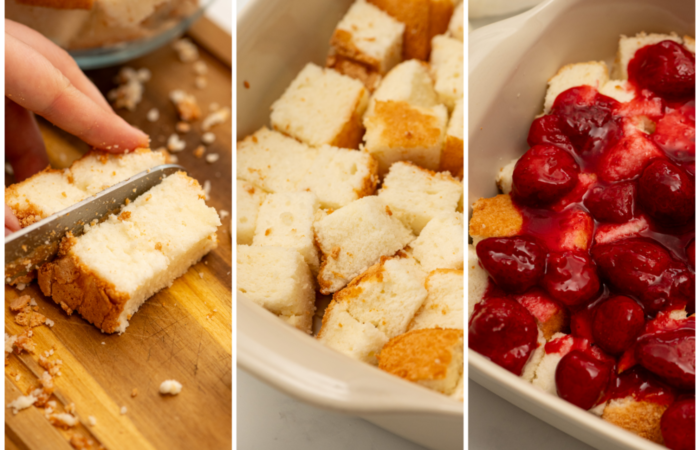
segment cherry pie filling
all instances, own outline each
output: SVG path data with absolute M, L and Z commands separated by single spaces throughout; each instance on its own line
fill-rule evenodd
M 550 113 L 533 121 L 528 137 L 529 150 L 515 163 L 511 199 L 525 220 L 518 236 L 483 239 L 475 248 L 481 265 L 489 275 L 489 288 L 469 321 L 469 347 L 519 376 L 537 345 L 537 314 L 555 304 L 565 311 L 564 337 L 548 341 L 544 352 L 568 351 L 556 368 L 556 385 L 558 396 L 586 410 L 609 400 L 629 397 L 668 406 L 660 422 L 664 441 L 671 448 L 683 448 L 694 434 L 695 318 L 677 312 L 684 309 L 690 315 L 695 313 L 695 101 L 695 56 L 679 44 L 669 40 L 639 49 L 629 64 L 629 81 L 635 90 L 635 99 L 623 104 L 589 86 L 574 87 L 558 95 Z

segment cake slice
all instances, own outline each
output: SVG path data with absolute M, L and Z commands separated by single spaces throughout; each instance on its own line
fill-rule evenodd
M 416 60 L 409 60 L 401 63 L 395 67 L 384 77 L 376 90 L 371 97 L 365 116 L 368 117 L 374 114 L 375 102 L 380 101 L 390 101 L 405 102 L 413 106 L 430 108 L 439 104 L 438 96 L 434 89 L 427 63 Z
M 380 176 L 384 176 L 394 162 L 401 161 L 409 161 L 421 167 L 436 171 L 439 167 L 441 154 L 445 138 L 448 117 L 446 108 L 442 105 L 438 105 L 428 108 L 413 106 L 403 101 L 377 101 L 372 115 L 365 118 L 364 123 L 367 131 L 364 137 L 365 149 L 378 161 L 379 167 L 378 171 Z
M 260 208 L 267 194 L 263 190 L 251 183 L 243 180 L 237 180 L 236 190 L 237 194 L 237 201 L 236 205 L 237 213 L 237 223 L 236 227 L 237 239 L 237 244 L 242 245 L 248 245 L 252 244 Z
M 519 234 L 523 225 L 523 216 L 513 203 L 511 199 L 510 195 L 498 195 L 491 198 L 481 198 L 473 204 L 472 215 L 470 222 L 469 234 L 472 238 L 475 246 L 482 239 L 490 237 L 498 237 L 511 236 Z
M 302 256 L 313 274 L 317 274 L 319 269 L 319 255 L 314 243 L 313 224 L 315 214 L 319 207 L 318 200 L 312 192 L 298 192 L 296 193 L 285 193 L 269 194 L 261 205 L 258 215 L 255 233 L 253 240 L 253 246 L 274 246 L 292 249 L 298 251 Z
M 20 221 L 20 226 L 25 227 L 73 205 L 96 193 L 150 168 L 170 162 L 166 151 L 153 152 L 148 149 L 138 149 L 133 152 L 120 154 L 111 154 L 99 151 L 91 151 L 73 163 L 69 169 L 57 170 L 48 168 L 23 181 L 7 187 L 5 191 L 5 201 Z
M 397 162 L 391 166 L 391 169 L 386 177 L 378 195 L 391 209 L 394 214 L 407 226 L 411 228 L 415 234 L 419 235 L 425 226 L 434 218 L 442 213 L 454 213 L 462 194 L 463 188 L 462 184 L 448 173 L 436 173 L 406 162 Z
M 425 282 L 427 293 L 427 298 L 416 313 L 408 327 L 408 331 L 427 328 L 442 328 L 463 329 L 464 275 L 463 270 L 445 269 L 439 269 L 430 272 Z
M 273 128 L 314 147 L 326 144 L 344 148 L 357 149 L 363 134 L 362 117 L 367 107 L 369 99 L 368 91 L 361 82 L 330 69 L 324 69 L 310 62 L 301 71 L 282 95 L 272 106 L 271 121 Z
M 389 207 L 377 196 L 368 196 L 351 203 L 317 220 L 314 225 L 315 239 L 321 254 L 321 265 L 318 277 L 321 293 L 326 295 L 340 290 L 354 278 L 378 262 L 382 256 L 391 256 L 411 242 L 416 236 L 394 215 Z
M 463 373 L 464 365 L 464 339 L 462 330 L 431 328 L 411 331 L 396 337 L 389 341 L 382 349 L 378 357 L 378 364 L 379 368 L 389 373 L 419 384 L 446 395 L 452 395 L 457 388 Z
M 356 0 L 338 24 L 331 39 L 331 45 L 335 53 L 341 56 L 364 64 L 380 74 L 387 73 L 390 69 L 401 61 L 403 45 L 404 24 L 393 18 L 380 9 L 364 0 Z
M 39 284 L 44 295 L 51 298 L 69 314 L 76 310 L 85 319 L 107 333 L 124 332 L 131 317 L 145 301 L 158 291 L 168 286 L 217 245 L 217 229 L 221 224 L 216 210 L 205 205 L 204 192 L 197 182 L 180 171 L 170 176 L 123 208 L 119 216 L 110 216 L 107 220 L 92 227 L 88 226 L 86 233 L 78 237 L 67 236 L 62 243 L 58 258 L 52 262 L 44 264 L 39 270 Z
M 376 365 L 377 355 L 388 340 L 405 332 L 413 316 L 425 300 L 427 293 L 424 287 L 425 274 L 413 259 L 404 254 L 400 254 L 392 258 L 384 257 L 378 262 L 352 281 L 346 288 L 336 293 L 324 314 L 322 327 L 317 337 L 324 344 L 356 359 Z
M 439 170 L 442 171 L 449 171 L 455 178 L 463 179 L 464 163 L 463 120 L 464 122 L 463 109 L 463 99 L 459 99 L 451 115 L 446 134 L 445 143 L 441 156 Z
M 237 290 L 258 304 L 276 315 L 289 324 L 305 332 L 310 334 L 315 308 L 315 297 L 313 277 L 309 268 L 300 253 L 292 249 L 277 247 L 248 246 L 238 245 L 237 250 Z
M 463 43 L 445 35 L 437 35 L 432 40 L 432 50 L 430 58 L 431 71 L 435 82 L 435 89 L 442 103 L 447 106 L 450 113 L 455 107 L 457 100 L 463 97 L 464 82 L 463 79 Z
M 428 222 L 418 237 L 410 246 L 412 255 L 421 265 L 427 273 L 437 269 L 464 269 L 464 229 L 463 214 L 458 212 L 445 212 L 437 215 Z

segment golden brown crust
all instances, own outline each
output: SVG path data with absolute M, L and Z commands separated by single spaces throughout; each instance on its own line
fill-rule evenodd
M 410 148 L 429 147 L 439 141 L 441 134 L 441 129 L 438 118 L 432 115 L 423 113 L 418 109 L 403 101 L 376 101 L 373 115 L 369 120 L 384 124 L 380 139 L 384 142 L 390 142 L 392 147 Z
M 474 237 L 500 237 L 517 235 L 521 231 L 523 222 L 523 217 L 513 204 L 510 195 L 501 194 L 491 198 L 481 198 L 474 203 L 472 217 L 470 223 L 470 235 Z
M 429 38 L 431 41 L 434 36 L 445 33 L 449 26 L 450 20 L 454 11 L 454 0 L 430 0 L 430 7 Z
M 330 144 L 332 146 L 350 149 L 358 149 L 363 137 L 365 130 L 363 123 L 363 116 L 364 112 L 361 107 L 363 100 L 366 95 L 366 90 L 362 89 L 358 96 L 354 106 L 353 112 L 350 118 L 344 125 L 339 133 Z
M 378 161 L 367 152 L 365 153 L 369 156 L 368 169 L 370 176 L 363 179 L 363 186 L 359 189 L 355 189 L 354 191 L 358 197 L 358 199 L 369 195 L 373 195 L 376 191 L 376 187 L 378 183 Z
M 90 10 L 93 6 L 94 0 L 16 0 L 18 3 L 33 6 L 48 7 L 58 9 L 81 9 Z
M 330 68 L 342 74 L 358 80 L 362 82 L 368 90 L 369 92 L 373 92 L 378 87 L 381 80 L 381 75 L 371 67 L 343 56 L 332 54 L 327 57 L 326 63 L 326 67 Z
M 37 177 L 40 177 L 47 173 L 60 173 L 61 171 L 48 167 L 43 170 L 22 181 L 22 182 L 13 184 L 5 188 L 5 202 L 8 204 L 19 221 L 22 228 L 24 228 L 46 217 L 41 209 L 36 206 L 25 199 L 25 204 L 20 205 L 21 209 L 17 209 L 9 200 L 13 198 L 13 197 L 17 199 L 17 203 L 21 203 L 18 188 L 22 185 Z
M 663 438 L 661 432 L 660 421 L 663 414 L 669 406 L 651 402 L 630 400 L 629 403 L 623 406 L 611 405 L 606 406 L 602 416 L 605 420 L 649 440 L 663 445 Z
M 358 62 L 363 63 L 378 72 L 380 71 L 380 61 L 366 54 L 356 47 L 353 41 L 353 35 L 349 31 L 341 29 L 336 29 L 331 39 L 330 43 L 331 45 L 339 55 Z
M 39 271 L 39 285 L 44 295 L 50 297 L 70 315 L 76 309 L 83 318 L 107 333 L 114 333 L 120 325 L 118 319 L 128 299 L 128 295 L 117 291 L 114 285 L 103 280 L 79 261 L 77 257 L 69 254 L 61 257 L 53 262 L 44 264 Z
M 430 23 L 429 25 L 431 9 L 430 0 L 367 0 L 397 20 L 405 24 L 403 51 L 403 60 L 413 59 L 427 60 L 430 52 Z
M 455 177 L 459 179 L 463 179 L 464 159 L 464 145 L 463 140 L 453 136 L 447 135 L 445 141 L 445 145 L 441 156 L 439 170 L 442 171 L 449 171 Z
M 377 358 L 379 368 L 385 371 L 410 381 L 433 380 L 445 379 L 456 348 L 463 342 L 463 331 L 454 329 L 430 328 L 426 329 L 414 330 L 393 338 L 385 344 Z

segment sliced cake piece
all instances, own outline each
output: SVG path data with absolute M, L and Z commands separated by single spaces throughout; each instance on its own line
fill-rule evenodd
M 462 195 L 463 187 L 461 183 L 446 172 L 436 173 L 406 162 L 397 162 L 391 166 L 391 169 L 385 179 L 382 188 L 379 192 L 379 198 L 385 202 L 399 219 L 407 226 L 411 228 L 416 235 L 420 234 L 423 229 L 433 218 L 442 213 L 454 213 Z
M 42 265 L 39 271 L 39 284 L 44 295 L 52 297 L 69 314 L 75 311 L 106 333 L 124 332 L 131 317 L 145 301 L 158 291 L 169 286 L 191 266 L 217 245 L 217 229 L 221 224 L 216 209 L 206 206 L 204 192 L 198 182 L 181 172 L 169 176 L 124 208 L 118 216 L 112 216 L 105 221 L 89 228 L 82 236 L 65 238 L 58 259 Z
M 362 118 L 369 100 L 368 91 L 361 82 L 330 69 L 324 69 L 309 62 L 292 82 L 283 95 L 272 104 L 271 123 L 275 129 L 312 146 L 327 144 L 344 148 L 357 149 L 364 133 Z
M 364 64 L 381 74 L 387 73 L 390 69 L 401 61 L 403 45 L 404 24 L 393 18 L 380 9 L 364 0 L 356 0 L 338 24 L 331 39 L 331 44 L 336 54 Z
M 463 3 L 460 3 L 455 9 L 448 26 L 449 33 L 451 37 L 458 40 L 463 42 L 463 32 L 464 14 Z
M 316 243 L 323 256 L 318 278 L 321 293 L 330 294 L 341 289 L 354 278 L 379 261 L 382 256 L 391 256 L 415 239 L 410 230 L 394 215 L 389 207 L 378 196 L 367 196 L 337 210 L 316 221 L 314 227 Z
M 463 329 L 464 279 L 463 270 L 445 269 L 440 269 L 430 272 L 426 280 L 425 285 L 427 292 L 427 298 L 409 324 L 408 331 L 427 328 L 442 328 Z
M 481 198 L 473 204 L 472 217 L 470 221 L 469 233 L 473 240 L 475 245 L 481 240 L 488 237 L 496 237 L 511 236 L 519 234 L 522 228 L 523 222 L 523 217 L 519 210 L 513 205 L 510 195 L 498 195 L 491 198 Z
M 412 255 L 421 265 L 424 270 L 429 273 L 436 269 L 464 269 L 464 227 L 463 214 L 456 212 L 445 212 L 437 215 L 428 222 L 421 232 L 419 236 L 410 246 Z
M 476 305 L 481 302 L 485 295 L 489 286 L 489 277 L 487 273 L 480 264 L 475 249 L 474 245 L 469 245 L 468 250 L 468 259 L 467 263 L 468 267 L 468 319 L 470 319 Z
M 313 277 L 309 268 L 300 253 L 292 249 L 277 247 L 237 246 L 237 290 L 255 302 L 276 315 L 286 322 L 305 332 L 310 333 L 315 309 L 315 297 Z
M 439 171 L 449 171 L 455 178 L 463 179 L 464 161 L 463 124 L 464 119 L 463 112 L 463 99 L 459 99 L 451 115 L 446 134 L 445 143 L 441 157 Z
M 438 96 L 434 89 L 432 80 L 430 76 L 429 67 L 427 63 L 416 60 L 409 60 L 401 63 L 392 69 L 382 80 L 379 86 L 373 94 L 364 117 L 368 117 L 374 114 L 375 103 L 378 101 L 390 101 L 405 102 L 413 106 L 428 108 L 435 106 L 439 104 Z
M 416 107 L 402 101 L 376 101 L 373 115 L 366 117 L 364 121 L 367 131 L 364 137 L 365 147 L 378 162 L 379 166 L 379 175 L 383 176 L 388 171 L 392 164 L 398 161 L 409 161 L 421 167 L 432 170 L 438 170 L 446 132 L 447 120 L 447 110 L 442 104 L 429 108 Z
M 260 207 L 265 199 L 266 194 L 263 190 L 251 183 L 243 180 L 237 180 L 237 185 L 236 189 L 237 195 L 237 201 L 236 205 L 237 213 L 237 223 L 236 227 L 237 237 L 237 244 L 242 245 L 248 245 L 252 244 L 256 225 Z
M 237 178 L 248 181 L 271 193 L 296 191 L 299 183 L 310 168 L 317 155 L 317 151 L 304 144 L 275 131 L 263 127 L 250 136 L 245 138 L 237 143 L 236 161 Z
M 457 40 L 444 35 L 437 35 L 432 40 L 432 50 L 430 58 L 430 62 L 432 74 L 435 81 L 435 90 L 438 94 L 441 102 L 451 111 L 455 108 L 457 100 L 463 97 L 464 82 L 463 77 L 463 43 Z
M 403 253 L 393 258 L 386 257 L 356 278 L 344 289 L 335 294 L 332 301 L 325 311 L 322 326 L 317 338 L 326 345 L 359 360 L 377 365 L 377 355 L 388 340 L 405 332 L 409 323 L 426 298 L 427 293 L 424 286 L 425 274 L 414 260 Z
M 369 2 L 375 5 L 399 21 L 405 24 L 403 55 L 403 59 L 413 59 L 426 60 L 430 53 L 430 16 L 431 0 L 369 0 Z
M 168 163 L 170 159 L 166 150 L 152 151 L 143 147 L 132 152 L 123 154 L 111 154 L 99 151 L 91 151 L 71 165 L 70 171 L 75 186 L 91 195 L 95 194 L 149 168 Z
M 685 44 L 686 48 L 694 53 L 694 45 L 688 45 L 689 42 L 679 36 L 675 33 L 665 34 L 639 32 L 636 36 L 630 37 L 621 34 L 618 46 L 618 50 L 615 61 L 613 65 L 612 78 L 622 80 L 628 80 L 628 65 L 630 61 L 635 55 L 637 51 L 641 48 L 649 45 L 653 45 L 666 40 L 670 40 L 680 44 Z
M 383 348 L 378 357 L 379 369 L 447 395 L 452 395 L 456 390 L 463 372 L 464 360 L 464 339 L 462 330 L 433 328 L 429 329 L 414 330 L 391 339 Z
M 254 246 L 274 246 L 292 249 L 300 253 L 311 270 L 312 274 L 317 274 L 319 269 L 319 259 L 318 252 L 314 244 L 313 224 L 315 214 L 319 207 L 318 199 L 312 192 L 298 192 L 296 193 L 280 193 L 267 195 L 259 211 L 253 243 Z

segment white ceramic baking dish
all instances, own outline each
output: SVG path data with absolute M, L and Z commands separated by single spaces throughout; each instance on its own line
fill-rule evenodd
M 565 64 L 595 60 L 613 61 L 620 34 L 633 35 L 640 31 L 655 32 L 676 32 L 694 36 L 694 2 L 661 0 L 548 0 L 528 12 L 474 31 L 469 36 L 469 122 L 468 165 L 469 205 L 481 197 L 496 196 L 495 176 L 499 168 L 527 150 L 526 138 L 533 117 L 542 111 L 547 79 Z M 468 370 L 470 378 L 510 402 L 563 431 L 599 449 L 659 449 L 663 448 L 610 424 L 560 399 L 542 392 L 470 350 Z
M 286 325 L 242 295 L 237 296 L 237 360 L 240 367 L 287 394 L 316 406 L 359 416 L 403 437 L 432 449 L 451 450 L 463 448 L 464 407 L 462 403 L 391 375 L 326 348 L 314 339 Z M 269 125 L 269 108 L 308 61 L 324 66 L 329 40 L 334 28 L 351 4 L 353 0 L 250 0 L 239 14 L 237 22 L 237 138 L 241 139 L 264 125 Z

